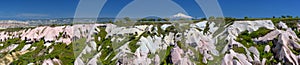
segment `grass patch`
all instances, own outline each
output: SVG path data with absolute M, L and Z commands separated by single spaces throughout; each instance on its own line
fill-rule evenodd
M 249 34 L 251 38 L 254 38 L 261 37 L 272 31 L 273 30 L 270 30 L 264 27 L 259 28 L 257 31 L 252 32 Z
M 247 54 L 244 48 L 242 47 L 233 46 L 233 50 L 238 53 Z
M 167 49 L 165 53 L 164 57 L 160 57 L 162 58 L 162 62 L 159 64 L 164 65 L 172 65 L 170 55 L 171 57 L 170 53 L 171 55 L 171 49 L 175 46 L 170 46 L 168 47 L 167 48 Z
M 35 27 L 21 27 L 19 28 L 12 28 L 0 29 L 0 33 L 1 31 L 10 32 L 14 32 L 23 30 L 33 28 Z
M 20 44 L 22 42 L 20 38 L 14 38 L 12 39 L 8 39 L 8 40 L 4 42 L 0 42 L 0 44 L 3 44 L 3 46 L 0 46 L 0 49 L 2 49 L 6 48 L 11 45 L 14 44 Z
M 74 49 L 74 54 L 76 57 L 81 53 L 84 48 L 85 48 L 86 44 L 85 45 L 86 38 L 82 38 L 80 39 L 79 39 L 73 42 L 73 47 L 74 45 L 73 51 Z

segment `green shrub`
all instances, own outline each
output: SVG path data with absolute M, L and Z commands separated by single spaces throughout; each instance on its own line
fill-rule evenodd
M 253 46 L 254 42 L 252 40 L 252 38 L 251 38 L 249 33 L 247 32 L 249 31 L 245 31 L 243 32 L 239 35 L 237 37 L 236 41 L 241 43 L 242 44 L 246 47 L 249 48 L 251 46 Z
M 0 29 L 0 31 L 13 32 L 19 31 L 31 28 L 34 28 L 32 27 L 22 27 L 18 28 L 10 28 L 4 29 Z
M 170 57 L 171 55 L 171 49 L 175 47 L 174 46 L 171 46 L 167 47 L 167 49 L 164 56 L 166 57 L 163 57 L 163 59 L 161 63 L 159 64 L 164 65 L 171 65 L 172 64 L 171 61 Z
M 242 47 L 233 46 L 233 50 L 238 53 L 240 53 L 247 54 L 244 48 Z
M 54 46 L 54 50 L 50 53 L 46 55 L 44 54 L 40 56 L 37 56 L 38 54 L 42 52 L 42 53 L 46 53 L 45 49 L 44 45 L 43 47 L 44 41 L 40 41 L 38 42 L 32 44 L 34 45 L 31 45 L 37 47 L 36 49 L 20 56 L 19 55 L 19 59 L 13 62 L 12 64 L 21 64 L 36 63 L 40 62 L 46 59 L 51 59 L 56 58 L 61 60 L 63 65 L 73 64 L 75 60 L 75 57 L 74 56 L 72 43 L 69 45 L 67 45 L 63 43 L 57 43 L 56 45 L 52 45 L 53 48 Z
M 170 26 L 166 28 L 165 33 L 173 32 L 173 33 L 177 32 L 174 26 Z
M 254 31 L 249 34 L 251 38 L 254 38 L 261 37 L 272 31 L 273 30 L 270 30 L 264 27 L 259 28 L 257 31 Z

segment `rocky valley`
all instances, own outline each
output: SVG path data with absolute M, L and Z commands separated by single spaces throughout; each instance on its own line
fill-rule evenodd
M 96 64 L 111 65 L 160 65 L 162 64 L 166 65 L 170 64 L 181 65 L 254 65 L 299 65 L 300 57 L 300 24 L 298 20 L 293 22 L 289 21 L 260 20 L 244 20 L 242 21 L 233 21 L 225 24 L 225 26 L 219 27 L 215 25 L 219 25 L 212 21 L 203 21 L 192 23 L 183 23 L 155 24 L 137 25 L 126 27 L 124 27 L 109 23 L 101 24 L 79 24 L 59 26 L 40 26 L 7 31 L 7 30 L 0 31 L 0 65 L 14 64 L 29 65 L 43 64 L 56 65 L 67 65 L 71 64 L 80 65 L 92 65 Z

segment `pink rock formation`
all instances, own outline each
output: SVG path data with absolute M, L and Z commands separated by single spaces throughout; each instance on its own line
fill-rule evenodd
M 171 59 L 173 64 L 177 64 L 180 63 L 181 58 L 181 54 L 183 54 L 183 50 L 181 49 L 177 46 L 171 50 Z

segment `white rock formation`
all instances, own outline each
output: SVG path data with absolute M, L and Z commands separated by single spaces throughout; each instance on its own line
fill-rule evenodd
M 266 45 L 264 51 L 266 52 L 270 52 L 271 47 L 268 45 Z
M 251 47 L 248 49 L 242 44 L 238 42 L 235 41 L 235 40 L 240 33 L 247 30 L 248 32 L 252 32 L 257 30 L 262 27 L 264 27 L 268 29 L 275 29 L 275 27 L 272 22 L 271 20 L 257 20 L 255 21 L 236 21 L 231 25 L 227 28 L 225 30 L 221 35 L 225 35 L 226 38 L 225 38 L 228 42 L 228 43 L 224 48 L 222 52 L 223 53 L 224 53 L 229 50 L 230 54 L 226 54 L 223 60 L 223 63 L 221 64 L 228 65 L 232 65 L 234 61 L 235 62 L 238 64 L 245 65 L 249 65 L 249 63 L 254 61 L 255 62 L 260 62 L 259 55 L 259 53 L 255 47 Z M 238 45 L 238 47 L 241 47 L 245 49 L 246 53 L 245 55 L 243 54 L 236 53 L 227 46 L 232 46 L 234 45 Z M 240 56 L 239 60 L 235 60 L 231 59 L 234 58 L 231 56 L 236 56 L 236 55 Z M 249 55 L 251 55 L 250 52 L 255 54 L 254 55 L 253 58 Z M 246 60 L 241 60 L 243 59 L 248 59 Z
M 279 21 L 278 26 L 284 29 L 287 29 L 288 27 L 285 23 L 281 22 L 280 23 Z
M 240 60 L 238 61 L 234 61 L 241 65 L 252 65 L 248 60 L 247 62 L 247 57 L 243 54 L 236 53 L 232 50 L 229 50 L 230 54 L 226 54 L 223 59 L 222 65 L 233 65 L 234 59 L 235 57 L 236 59 L 234 60 Z
M 60 60 L 55 58 L 53 59 L 49 59 L 43 60 L 43 61 L 42 65 L 62 65 Z
M 274 49 L 271 50 L 274 51 L 276 55 L 275 54 L 275 58 L 278 58 L 280 60 L 286 60 L 284 61 L 289 62 L 295 65 L 298 65 L 299 63 L 298 61 L 294 61 L 299 59 L 299 57 L 293 53 L 292 52 L 291 50 L 296 49 L 300 49 L 300 45 L 297 43 L 300 42 L 300 40 L 295 33 L 290 29 L 285 30 L 287 31 L 281 30 L 275 30 L 262 37 L 261 37 L 257 40 L 261 41 L 265 41 L 272 40 L 278 37 L 278 39 L 277 43 L 274 44 L 276 44 Z M 285 58 L 287 59 L 284 59 Z
M 190 24 L 190 28 L 183 30 L 185 32 L 167 32 L 166 34 L 156 35 L 142 36 L 143 32 L 144 33 L 158 34 L 158 27 L 154 25 L 141 25 L 130 27 L 119 27 L 113 24 L 95 24 L 87 25 L 81 24 L 70 26 L 64 26 L 52 27 L 46 26 L 38 27 L 31 29 L 14 32 L 0 32 L 0 41 L 5 41 L 9 39 L 16 38 L 21 38 L 22 40 L 26 40 L 26 45 L 22 48 L 21 52 L 28 52 L 28 50 L 35 50 L 37 47 L 31 47 L 31 42 L 39 41 L 43 40 L 48 43 L 43 44 L 48 47 L 52 45 L 52 42 L 62 42 L 68 44 L 72 43 L 72 40 L 83 38 L 87 39 L 85 43 L 87 44 L 81 52 L 74 62 L 75 65 L 94 64 L 98 63 L 98 59 L 102 53 L 100 54 L 101 48 L 114 48 L 112 52 L 116 52 L 116 54 L 112 60 L 117 60 L 116 64 L 141 65 L 147 65 L 152 64 L 159 65 L 164 59 L 158 54 L 162 50 L 166 50 L 170 45 L 175 47 L 171 49 L 170 56 L 167 58 L 170 58 L 173 64 L 184 65 L 195 65 L 195 59 L 197 62 L 200 60 L 194 57 L 200 53 L 204 57 L 200 61 L 204 63 L 208 63 L 218 58 L 217 57 L 225 55 L 222 59 L 222 65 L 252 65 L 252 63 L 256 63 L 264 65 L 268 61 L 273 59 L 273 58 L 281 60 L 286 63 L 290 63 L 294 65 L 299 65 L 300 55 L 296 55 L 293 50 L 300 49 L 300 40 L 296 33 L 291 29 L 283 22 L 278 23 L 279 27 L 286 29 L 287 30 L 280 30 L 276 28 L 273 24 L 271 20 L 258 20 L 254 21 L 235 21 L 232 25 L 228 25 L 228 26 L 221 34 L 214 36 L 213 35 L 220 27 L 214 27 L 215 23 L 206 21 Z M 270 41 L 275 42 L 273 46 L 267 45 L 264 47 L 263 52 L 259 52 L 255 46 L 246 47 L 242 44 L 236 41 L 237 36 L 242 32 L 247 30 L 250 33 L 257 30 L 262 27 L 272 30 L 272 31 L 265 35 L 254 39 L 253 40 L 257 42 L 268 42 Z M 101 26 L 106 27 L 104 31 L 108 33 L 105 38 L 111 38 L 111 42 L 116 42 L 115 46 L 119 45 L 116 43 L 126 40 L 126 36 L 130 36 L 137 35 L 134 37 L 139 38 L 136 45 L 139 45 L 135 52 L 131 52 L 131 50 L 128 45 L 129 45 L 130 41 L 126 41 L 117 48 L 113 46 L 97 46 L 96 40 L 100 41 L 102 37 L 98 37 L 98 39 L 94 39 L 92 35 L 103 31 L 96 27 Z M 60 63 L 59 59 L 47 59 L 42 61 L 44 65 L 45 64 L 49 64 Z M 6 48 L 0 50 L 0 52 L 8 52 L 13 50 L 19 45 L 13 44 Z M 224 47 L 221 51 L 217 49 L 217 45 L 219 40 L 226 40 Z M 236 52 L 231 47 L 235 45 L 244 49 L 246 53 L 245 54 Z M 267 58 L 261 58 L 260 53 L 268 53 L 272 52 L 275 57 Z M 94 53 L 95 51 L 95 55 L 93 55 L 89 58 L 82 58 L 84 54 Z M 165 24 L 160 27 L 162 30 L 166 30 L 166 28 L 174 24 Z M 209 27 L 208 33 L 204 33 L 205 27 Z M 53 47 L 49 47 L 49 53 L 53 52 Z M 154 55 L 154 58 L 148 58 L 149 54 Z M 180 41 L 183 47 L 179 47 L 179 43 Z M 208 22 L 210 26 L 205 26 Z M 178 14 L 179 17 L 183 15 Z M 5 44 L 0 44 L 2 46 Z
M 171 56 L 173 65 L 174 64 L 179 64 L 182 58 L 182 56 L 180 55 L 184 53 L 182 49 L 181 49 L 177 46 L 171 50 Z

